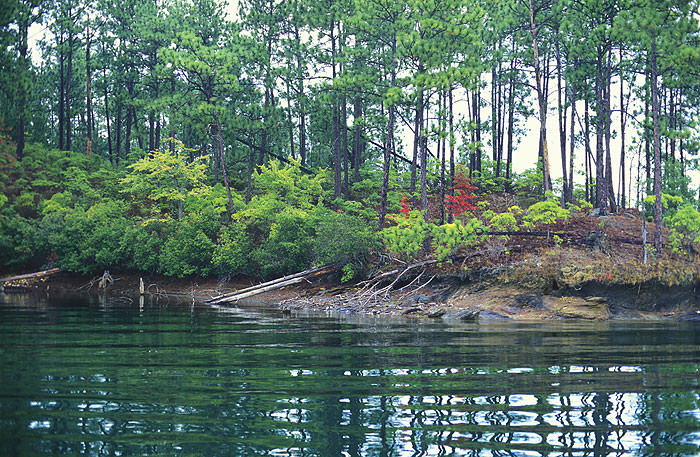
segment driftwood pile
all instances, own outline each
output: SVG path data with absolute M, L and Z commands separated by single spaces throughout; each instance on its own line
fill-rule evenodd
M 439 315 L 444 314 L 439 302 L 441 297 L 450 286 L 437 286 L 431 284 L 437 275 L 429 274 L 429 266 L 435 264 L 438 260 L 426 260 L 379 274 L 365 281 L 349 286 L 342 286 L 319 293 L 314 291 L 306 295 L 281 300 L 279 304 L 284 310 L 301 309 L 312 309 L 326 311 L 374 314 L 388 314 L 395 315 L 413 313 L 429 316 L 433 314 Z

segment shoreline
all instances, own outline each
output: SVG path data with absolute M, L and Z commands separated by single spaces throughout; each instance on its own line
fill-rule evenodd
M 377 289 L 368 294 L 366 284 L 342 285 L 334 278 L 320 278 L 309 284 L 294 285 L 263 293 L 252 299 L 244 299 L 240 304 L 279 310 L 285 314 L 301 311 L 307 311 L 395 318 L 443 320 L 451 322 L 498 321 L 534 321 L 585 320 L 592 321 L 625 320 L 647 321 L 662 320 L 700 322 L 700 294 L 696 287 L 678 286 L 673 288 L 651 284 L 634 286 L 613 285 L 594 280 L 585 282 L 578 289 L 564 288 L 550 291 L 534 290 L 515 283 L 504 283 L 496 276 L 476 279 L 447 274 L 424 279 L 419 274 L 407 278 L 394 289 Z M 145 277 L 146 290 L 145 298 L 161 297 L 194 302 L 207 306 L 206 301 L 218 295 L 235 291 L 256 284 L 252 278 L 235 278 L 226 282 L 213 278 L 183 279 L 161 277 Z M 81 295 L 93 296 L 97 294 L 96 278 L 61 272 L 25 288 L 24 293 L 44 293 L 56 297 Z M 107 287 L 106 296 L 113 300 L 139 303 L 138 274 L 114 275 L 114 283 Z M 236 308 L 236 302 L 216 306 L 222 308 Z

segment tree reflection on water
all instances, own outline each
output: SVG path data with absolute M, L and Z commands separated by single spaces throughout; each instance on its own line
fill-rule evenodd
M 699 367 L 699 338 L 694 327 L 674 324 L 569 323 L 464 325 L 310 317 L 284 317 L 275 313 L 239 309 L 227 313 L 187 305 L 95 306 L 85 303 L 35 304 L 25 301 L 0 303 L 0 441 L 1 455 L 241 455 L 325 456 L 574 455 L 695 455 L 700 444 Z

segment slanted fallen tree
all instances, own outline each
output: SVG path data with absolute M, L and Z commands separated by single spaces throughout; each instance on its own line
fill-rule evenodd
M 205 303 L 212 305 L 224 303 L 234 303 L 242 299 L 295 284 L 328 274 L 335 272 L 337 268 L 331 265 L 324 266 L 300 272 L 263 283 L 230 293 L 214 297 Z

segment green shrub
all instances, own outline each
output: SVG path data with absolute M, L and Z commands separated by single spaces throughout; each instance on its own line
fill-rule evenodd
M 128 249 L 130 253 L 130 258 L 126 268 L 142 271 L 154 273 L 158 271 L 160 263 L 161 250 L 170 233 L 174 231 L 176 225 L 176 221 L 168 217 L 163 218 L 152 218 L 134 222 L 127 228 L 122 239 L 122 249 Z
M 431 223 L 431 232 L 433 236 L 433 244 L 435 248 L 435 253 L 438 260 L 444 260 L 454 253 L 459 247 L 472 247 L 484 241 L 489 230 L 478 218 L 470 218 L 464 225 L 458 218 L 452 223 L 445 224 L 438 226 Z
M 536 167 L 528 169 L 521 173 L 515 175 L 515 181 L 513 185 L 518 196 L 526 203 L 531 202 L 543 194 L 544 187 L 543 180 L 542 164 L 539 160 Z
M 674 252 L 683 253 L 692 248 L 696 243 L 700 243 L 700 213 L 691 204 L 685 204 L 672 216 L 665 219 L 666 224 L 671 230 L 671 234 L 669 237 L 670 245 Z
M 126 204 L 120 201 L 109 200 L 92 206 L 84 213 L 88 221 L 87 227 L 89 232 L 83 237 L 82 254 L 89 264 L 94 262 L 94 270 L 114 269 L 123 270 L 128 262 L 130 251 L 123 246 L 122 239 L 130 224 L 125 215 Z
M 429 226 L 425 221 L 422 212 L 415 210 L 408 212 L 407 216 L 393 216 L 397 225 L 385 228 L 380 233 L 386 248 L 391 252 L 408 259 L 414 258 L 417 253 L 423 248 L 424 242 L 429 232 Z
M 489 227 L 490 231 L 495 232 L 508 232 L 517 230 L 518 226 L 515 216 L 512 212 L 506 212 L 502 213 L 497 213 L 492 215 L 489 219 Z M 509 239 L 509 236 L 505 235 L 500 235 L 500 239 Z
M 181 277 L 193 275 L 206 276 L 212 271 L 212 259 L 216 246 L 213 240 L 219 230 L 218 217 L 212 212 L 200 214 L 190 214 L 174 224 L 174 229 L 164 244 L 159 257 L 159 271 L 165 275 Z
M 313 222 L 315 230 L 315 236 L 313 241 L 314 261 L 318 265 L 329 264 L 343 265 L 344 277 L 346 281 L 354 279 L 356 275 L 363 272 L 367 258 L 376 245 L 376 232 L 365 222 L 359 218 L 342 212 L 338 213 L 328 210 L 318 209 L 314 215 Z
M 313 231 L 310 226 L 308 213 L 298 208 L 288 207 L 275 216 L 269 232 L 269 236 L 260 243 L 252 252 L 252 260 L 263 277 L 277 277 L 307 269 L 312 264 Z
M 251 248 L 250 240 L 244 226 L 238 223 L 234 223 L 230 225 L 221 227 L 212 257 L 212 272 L 221 275 L 232 275 L 244 272 L 248 267 L 249 262 L 248 258 Z
M 527 213 L 523 218 L 524 226 L 529 227 L 536 225 L 544 225 L 548 227 L 558 221 L 561 220 L 567 221 L 571 216 L 571 212 L 567 209 L 563 209 L 556 200 L 550 199 L 533 204 L 528 208 Z
M 672 217 L 684 203 L 682 197 L 670 195 L 662 192 L 662 206 L 664 219 Z M 654 216 L 655 210 L 655 204 L 656 200 L 655 195 L 649 195 L 643 199 L 645 214 L 647 220 L 651 220 Z
M 124 214 L 125 204 L 119 201 L 108 201 L 93 205 L 86 212 L 80 207 L 51 211 L 41 219 L 40 229 L 47 242 L 48 250 L 58 256 L 58 264 L 65 270 L 86 274 L 106 269 L 124 269 L 128 264 L 131 249 L 122 241 L 130 225 Z
M 6 267 L 23 267 L 30 266 L 36 268 L 40 267 L 48 254 L 47 247 L 34 221 L 22 217 L 11 211 L 6 209 L 0 213 L 0 264 Z

